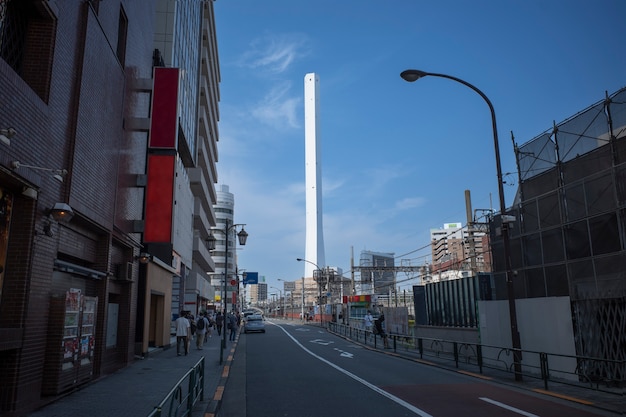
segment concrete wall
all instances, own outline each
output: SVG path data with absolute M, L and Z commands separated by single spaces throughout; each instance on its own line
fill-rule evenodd
M 572 358 L 565 358 L 557 355 L 576 355 L 575 350 L 573 328 L 571 312 L 571 305 L 569 297 L 549 297 L 516 300 L 517 319 L 522 351 L 532 351 L 524 352 L 522 360 L 523 372 L 539 373 L 539 352 L 548 353 L 548 361 L 552 376 L 557 376 L 559 370 L 566 372 L 574 372 L 576 368 L 576 360 Z M 511 347 L 511 332 L 509 314 L 508 301 L 478 301 L 478 306 L 480 327 L 479 329 L 481 345 Z M 497 357 L 507 364 L 511 363 L 512 355 L 506 355 L 498 349 L 483 347 L 483 353 L 485 357 L 493 358 Z M 570 377 L 559 373 L 558 377 Z

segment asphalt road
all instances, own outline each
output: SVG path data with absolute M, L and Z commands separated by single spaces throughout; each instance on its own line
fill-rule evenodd
M 266 334 L 241 334 L 232 376 L 227 383 L 220 417 L 320 417 L 348 416 L 371 417 L 418 416 L 427 417 L 490 416 L 563 416 L 572 417 L 613 415 L 580 405 L 511 388 L 460 373 L 418 363 L 371 350 L 328 333 L 314 326 L 304 326 L 297 321 L 266 321 Z

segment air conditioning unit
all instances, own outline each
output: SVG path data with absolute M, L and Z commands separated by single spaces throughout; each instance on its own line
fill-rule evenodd
M 116 269 L 116 277 L 118 280 L 125 281 L 133 281 L 133 263 L 131 262 L 126 262 L 128 263 L 123 263 L 117 264 Z

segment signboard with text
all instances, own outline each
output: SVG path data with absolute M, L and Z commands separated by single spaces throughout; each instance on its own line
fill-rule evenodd
M 253 284 L 258 284 L 258 272 L 246 272 L 244 275 L 244 279 L 243 281 L 244 285 Z

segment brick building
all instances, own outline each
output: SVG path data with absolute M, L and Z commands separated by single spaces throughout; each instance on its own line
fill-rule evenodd
M 149 117 L 151 93 L 145 89 L 145 80 L 152 79 L 154 1 L 106 1 L 8 0 L 0 3 L 0 276 L 0 415 L 23 415 L 81 384 L 126 366 L 134 357 L 137 307 L 140 260 L 145 187 L 141 180 L 146 171 L 147 131 L 125 129 L 126 120 Z

